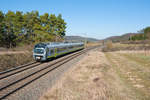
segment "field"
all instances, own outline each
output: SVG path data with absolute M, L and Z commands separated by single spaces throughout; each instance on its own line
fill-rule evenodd
M 60 80 L 40 98 L 40 100 L 150 100 L 150 51 L 148 50 L 144 50 L 134 49 L 130 50 L 126 49 L 121 49 L 124 48 L 135 48 L 135 44 L 122 44 L 118 43 L 116 44 L 112 44 L 113 49 L 114 48 L 121 48 L 119 50 L 103 52 L 104 51 L 100 48 L 96 49 L 85 54 L 84 58 L 79 62 L 75 65 L 70 65 L 72 68 L 64 74 Z M 16 49 L 5 52 L 6 51 L 1 52 L 0 57 L 0 71 L 2 71 L 22 64 L 27 63 L 33 60 L 32 57 L 31 47 L 26 47 L 28 48 L 16 48 Z M 99 43 L 92 44 L 88 43 L 87 47 L 98 45 Z M 140 44 L 136 44 L 137 49 L 138 48 L 142 46 L 144 46 Z
M 109 52 L 103 52 L 99 49 L 97 49 L 86 54 L 84 58 L 70 69 L 67 73 L 65 73 L 62 79 L 57 82 L 57 84 L 41 97 L 40 100 L 150 100 L 150 66 L 149 68 L 150 62 L 150 55 L 148 52 L 145 56 L 145 52 L 141 51 L 136 52 L 132 51 L 128 52 L 129 51 Z
M 150 56 L 149 54 L 145 55 L 145 53 L 140 51 L 138 52 L 133 52 L 135 51 L 128 53 L 130 52 L 124 53 L 126 52 L 120 53 L 122 52 L 116 53 L 118 52 L 112 53 L 106 53 L 106 55 L 108 59 L 111 63 L 113 67 L 116 71 L 116 72 L 120 78 L 133 92 L 136 98 L 134 99 L 145 100 L 149 100 L 150 98 L 150 93 L 149 95 L 150 89 L 150 66 L 149 68 L 150 62 Z
M 105 45 L 107 47 L 103 48 L 104 53 L 105 52 L 113 51 L 117 51 L 124 50 L 122 51 L 127 50 L 133 50 L 131 51 L 135 50 L 133 51 L 138 50 L 150 50 L 150 46 L 147 42 L 147 44 L 129 44 L 125 43 L 127 44 L 118 43 L 106 42 Z

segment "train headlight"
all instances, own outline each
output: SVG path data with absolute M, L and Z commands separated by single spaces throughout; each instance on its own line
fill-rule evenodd
M 39 60 L 42 58 L 38 56 L 35 58 Z

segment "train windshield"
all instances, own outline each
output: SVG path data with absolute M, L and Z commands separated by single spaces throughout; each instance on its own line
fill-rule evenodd
M 46 46 L 46 44 L 42 43 L 38 43 L 40 44 L 36 44 L 35 47 L 36 48 L 45 48 Z
M 35 48 L 34 51 L 34 53 L 41 54 L 45 53 L 44 52 L 44 49 L 39 49 Z

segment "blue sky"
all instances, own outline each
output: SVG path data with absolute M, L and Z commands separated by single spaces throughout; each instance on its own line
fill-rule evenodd
M 60 12 L 67 23 L 66 35 L 76 35 L 96 38 L 101 39 L 111 36 L 116 35 L 120 35 L 126 33 L 132 32 L 136 32 L 139 30 L 148 26 L 150 26 L 150 12 L 149 14 L 150 8 L 150 0 L 0 0 L 0 8 L 3 12 L 7 12 L 9 10 L 16 11 L 16 10 L 25 12 L 35 10 L 37 10 L 42 14 L 46 12 L 48 13 L 52 13 L 58 15 Z

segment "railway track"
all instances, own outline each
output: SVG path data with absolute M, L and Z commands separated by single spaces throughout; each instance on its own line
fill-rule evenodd
M 55 60 L 51 62 L 43 63 L 45 64 L 35 63 L 28 65 L 30 66 L 20 67 L 20 68 L 5 72 L 0 74 L 0 79 L 1 77 L 0 84 L 0 100 L 3 99 L 4 99 L 10 95 L 14 93 L 18 90 L 22 88 L 36 80 L 45 75 L 53 70 L 54 70 L 60 66 L 66 63 L 74 58 L 75 58 L 80 55 L 91 49 L 92 49 L 94 48 L 90 48 L 88 49 L 79 51 L 65 56 Z

